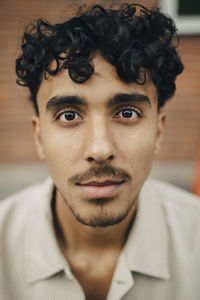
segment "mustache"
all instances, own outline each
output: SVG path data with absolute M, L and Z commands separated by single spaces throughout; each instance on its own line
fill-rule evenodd
M 107 180 L 108 178 L 108 177 L 112 179 L 121 181 L 124 180 L 130 180 L 131 178 L 130 174 L 124 170 L 120 168 L 115 168 L 111 166 L 104 166 L 102 167 L 93 167 L 86 171 L 79 174 L 77 174 L 69 178 L 68 181 L 71 184 L 75 184 L 77 183 L 81 184 L 81 183 L 89 181 L 95 178 L 101 178 L 106 177 Z

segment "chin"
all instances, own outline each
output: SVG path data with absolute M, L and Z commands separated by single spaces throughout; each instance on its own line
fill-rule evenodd
M 110 211 L 109 212 L 102 208 L 100 209 L 102 210 L 98 210 L 98 215 L 97 213 L 89 215 L 89 212 L 85 215 L 75 212 L 72 209 L 72 212 L 78 222 L 84 225 L 86 225 L 92 227 L 105 227 L 112 226 L 118 224 L 124 220 L 127 216 L 133 204 L 132 205 L 122 211 L 121 209 L 116 213 L 117 212 L 114 213 Z
M 89 219 L 90 218 L 84 219 L 86 218 L 81 218 L 80 216 L 76 216 L 77 221 L 84 225 L 92 227 L 106 227 L 115 225 L 119 223 L 123 220 L 124 220 L 128 213 L 126 215 L 122 215 L 116 218 L 112 217 L 106 217 L 102 218 L 101 216 Z

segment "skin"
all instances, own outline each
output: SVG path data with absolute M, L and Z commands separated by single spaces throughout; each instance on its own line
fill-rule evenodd
M 70 263 L 73 272 L 78 279 L 89 299 L 105 299 L 106 297 L 120 251 L 124 244 L 137 207 L 137 201 L 139 192 L 150 172 L 155 155 L 159 152 L 165 120 L 165 114 L 157 110 L 157 93 L 156 88 L 149 78 L 144 85 L 124 83 L 118 76 L 114 67 L 97 54 L 93 60 L 95 72 L 88 81 L 82 84 L 77 84 L 70 79 L 67 70 L 62 70 L 56 75 L 42 81 L 37 97 L 39 110 L 39 117 L 33 117 L 32 122 L 36 146 L 40 158 L 45 160 L 56 187 L 55 208 L 54 212 L 55 222 L 55 231 L 61 250 Z M 64 104 L 46 108 L 50 98 L 70 96 L 77 96 L 85 101 L 85 105 L 72 105 Z M 127 94 L 140 94 L 148 97 L 150 103 L 143 101 L 139 102 L 134 100 L 123 103 L 112 104 L 110 100 L 116 93 Z M 116 171 L 116 175 L 105 174 L 105 168 L 112 166 Z M 82 184 L 90 184 L 85 187 L 72 180 L 74 176 Z M 72 117 L 71 121 L 66 121 L 66 117 Z M 102 185 L 94 187 L 94 183 Z M 96 171 L 88 173 L 91 169 Z

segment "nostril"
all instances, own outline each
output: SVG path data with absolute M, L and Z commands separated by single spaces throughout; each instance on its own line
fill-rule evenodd
M 110 155 L 107 160 L 113 160 L 114 156 L 112 155 Z
M 94 162 L 94 161 L 103 163 L 107 161 L 110 161 L 114 159 L 114 156 L 112 155 L 110 155 L 107 159 L 103 160 L 102 159 L 98 161 L 98 160 L 92 157 L 88 157 L 87 160 L 89 162 Z
M 93 162 L 94 160 L 94 158 L 90 157 L 88 158 L 88 162 Z

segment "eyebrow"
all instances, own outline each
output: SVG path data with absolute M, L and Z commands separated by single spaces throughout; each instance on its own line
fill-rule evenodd
M 78 105 L 82 105 L 86 106 L 86 104 L 85 100 L 77 96 L 73 96 L 74 95 L 70 96 L 55 96 L 50 99 L 49 100 L 46 105 L 46 109 L 47 111 L 53 108 L 55 108 L 61 105 L 66 104 L 73 105 L 71 104 Z
M 145 95 L 141 94 L 133 93 L 129 94 L 121 93 L 117 93 L 110 99 L 109 100 L 107 106 L 109 107 L 117 105 L 123 103 L 131 102 L 146 103 L 151 107 L 151 103 L 149 97 Z M 57 107 L 64 104 L 75 105 L 87 106 L 87 105 L 86 101 L 82 98 L 78 96 L 72 95 L 68 96 L 55 96 L 49 99 L 49 100 L 46 105 L 46 109 L 47 111 L 49 110 Z
M 151 103 L 149 97 L 145 95 L 136 93 L 127 94 L 121 93 L 117 93 L 119 94 L 114 95 L 114 97 L 109 100 L 108 105 L 108 106 L 112 106 L 123 103 L 132 102 L 143 103 L 147 103 L 150 107 L 151 105 Z

